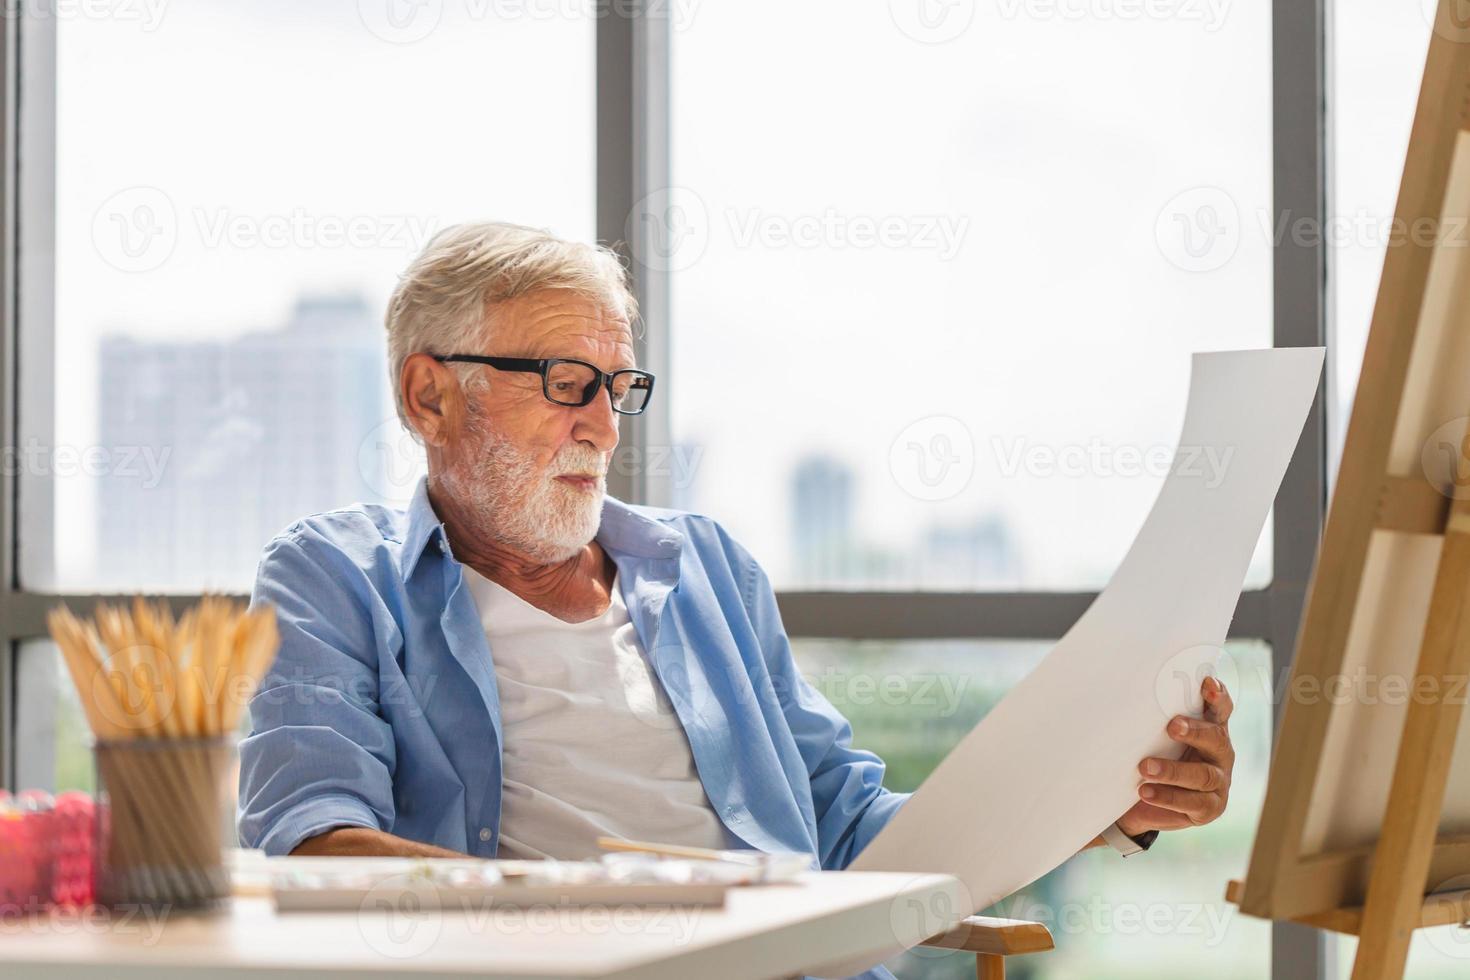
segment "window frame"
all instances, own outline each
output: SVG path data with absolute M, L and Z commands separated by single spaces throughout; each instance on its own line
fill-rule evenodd
M 50 334 L 33 329 L 22 339 L 20 323 L 48 322 L 53 313 L 55 80 L 55 18 L 28 5 L 18 15 L 0 19 L 0 426 L 14 461 L 22 412 L 32 433 L 49 429 L 54 363 Z M 654 253 L 626 240 L 650 225 L 636 217 L 654 208 L 670 186 L 670 21 L 658 0 L 638 0 L 600 15 L 596 28 L 596 232 L 599 240 L 619 244 L 629 262 L 645 328 L 635 342 L 639 365 L 676 385 L 668 370 L 670 273 L 640 265 L 633 256 Z M 1096 592 L 903 592 L 782 590 L 777 599 L 791 637 L 907 639 L 1052 639 L 1063 635 L 1093 600 Z M 1324 223 L 1328 213 L 1328 100 L 1329 0 L 1276 0 L 1272 14 L 1273 210 Z M 1228 637 L 1269 643 L 1277 682 L 1287 678 L 1327 500 L 1327 454 L 1324 391 L 1334 375 L 1329 367 L 1275 502 L 1272 581 L 1242 595 Z M 0 787 L 13 787 L 19 754 L 16 667 L 21 641 L 46 637 L 45 612 L 60 601 L 85 609 L 103 595 L 27 591 L 20 586 L 18 528 L 49 533 L 52 524 L 50 489 L 41 475 L 20 473 L 12 461 L 0 484 Z M 1333 358 L 1325 242 L 1293 242 L 1287 235 L 1273 250 L 1273 344 L 1280 347 L 1325 345 Z M 1332 976 L 1334 944 L 1320 931 L 1279 923 L 1273 926 L 1272 975 L 1277 979 Z M 624 444 L 634 461 L 672 441 L 666 412 L 622 418 Z M 632 502 L 668 505 L 669 489 L 637 467 L 619 466 L 609 475 L 609 492 Z M 172 595 L 167 600 L 180 612 L 200 596 Z M 28 388 L 23 379 L 46 379 Z

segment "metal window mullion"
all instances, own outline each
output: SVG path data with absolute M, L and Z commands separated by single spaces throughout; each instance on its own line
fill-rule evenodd
M 1001 593 L 798 592 L 788 591 L 777 593 L 784 628 L 791 638 L 905 640 L 918 639 L 1018 639 L 1055 640 L 1065 634 L 1096 598 L 1096 592 L 1054 593 L 1029 592 Z M 1272 619 L 1269 593 L 1264 589 L 1242 593 L 1230 624 L 1229 639 L 1264 639 L 1270 635 Z
M 5 447 L 12 452 L 16 444 L 15 379 L 16 302 L 15 281 L 16 259 L 16 119 L 18 67 L 17 18 L 0 18 L 0 168 L 0 289 L 0 389 L 0 427 Z M 7 637 L 0 637 L 0 788 L 13 788 L 15 755 L 14 734 L 14 669 L 18 646 Z M 16 491 L 17 475 L 8 467 L 0 483 L 0 587 L 7 593 L 17 586 Z M 0 617 L 0 628 L 8 631 L 10 624 L 7 617 Z
M 655 408 L 646 414 L 623 419 L 623 438 L 609 476 L 609 492 L 629 502 L 665 505 L 669 502 L 669 480 L 654 449 L 666 449 L 670 443 L 669 412 L 671 385 L 668 353 L 670 292 L 668 271 L 639 263 L 637 256 L 652 254 L 636 237 L 652 233 L 642 215 L 659 206 L 670 186 L 669 19 L 660 5 L 639 3 L 606 10 L 596 25 L 596 148 L 596 234 L 599 241 L 619 248 L 629 265 L 643 326 L 634 343 L 639 364 L 659 377 Z
M 1273 214 L 1325 228 L 1328 211 L 1328 47 L 1330 0 L 1275 0 L 1272 16 L 1272 102 Z M 1273 535 L 1273 573 L 1269 609 L 1273 675 L 1279 685 L 1287 682 L 1325 510 L 1327 453 L 1324 394 L 1332 372 L 1327 369 L 1302 437 L 1277 496 Z M 1328 336 L 1327 253 L 1324 235 L 1309 245 L 1285 236 L 1273 248 L 1273 334 L 1275 346 L 1323 346 Z M 1324 932 L 1293 924 L 1273 923 L 1272 976 L 1278 980 L 1325 980 L 1334 974 L 1336 940 Z M 1277 698 L 1277 719 L 1284 699 Z

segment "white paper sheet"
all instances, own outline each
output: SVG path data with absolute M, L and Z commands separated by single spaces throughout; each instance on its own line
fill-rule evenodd
M 970 891 L 971 908 L 956 910 L 959 917 L 979 911 L 1038 878 L 1077 852 L 1137 801 L 1137 762 L 1148 756 L 1176 757 L 1181 752 L 1163 730 L 1175 713 L 1199 715 L 1203 707 L 1198 687 L 1220 651 L 1258 537 L 1309 411 L 1324 359 L 1322 347 L 1195 354 L 1185 422 L 1170 472 L 1145 523 L 1111 581 L 1076 624 L 1033 671 L 967 735 L 851 865 L 850 870 L 940 872 L 957 876 Z

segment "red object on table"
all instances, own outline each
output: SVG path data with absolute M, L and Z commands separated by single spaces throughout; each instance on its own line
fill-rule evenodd
M 85 793 L 70 791 L 57 795 L 53 809 L 52 824 L 52 901 L 60 907 L 87 907 L 95 900 L 96 827 L 95 822 L 96 808 L 91 797 Z
M 53 818 L 52 801 L 49 795 L 38 791 L 25 791 L 12 798 L 0 800 L 0 912 L 32 912 L 41 910 L 50 903 L 53 844 Z

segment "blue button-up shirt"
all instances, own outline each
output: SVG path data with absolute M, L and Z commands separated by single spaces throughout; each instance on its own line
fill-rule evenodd
M 501 813 L 503 732 L 493 659 L 474 601 L 421 481 L 407 510 L 362 504 L 305 518 L 276 537 L 265 549 L 251 601 L 275 607 L 281 636 L 280 654 L 250 706 L 253 730 L 241 745 L 239 830 L 242 843 L 278 855 L 335 826 L 363 826 L 485 858 L 496 855 Z M 757 562 L 713 520 L 687 513 L 628 505 L 606 497 L 597 540 L 615 563 L 630 618 L 682 724 L 705 792 L 736 842 L 758 849 L 808 851 L 822 869 L 843 869 L 908 798 L 882 788 L 884 765 L 874 754 L 850 747 L 850 724 L 798 674 L 769 581 Z

